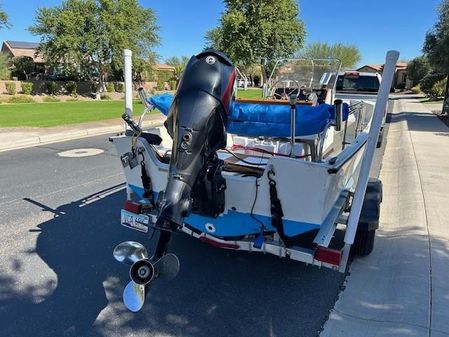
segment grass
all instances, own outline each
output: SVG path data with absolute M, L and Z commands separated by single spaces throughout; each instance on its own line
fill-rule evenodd
M 424 98 L 420 100 L 420 103 L 429 104 L 435 104 L 442 103 L 444 102 L 444 98 L 435 99 L 431 98 Z
M 17 104 L 2 104 L 0 110 L 0 127 L 50 127 L 64 125 L 84 123 L 114 119 L 119 119 L 124 110 L 124 105 L 123 101 L 112 101 L 107 100 L 99 101 L 83 101 L 71 100 L 65 102 Z M 261 98 L 262 94 L 262 90 L 258 88 L 253 89 L 245 90 L 237 90 L 237 98 Z M 133 108 L 135 115 L 139 115 L 143 110 L 143 105 L 138 101 L 134 101 Z M 47 101 L 53 101 L 51 97 Z
M 245 90 L 241 89 L 237 90 L 237 98 L 252 99 L 262 98 L 262 89 L 258 88 L 252 88 L 250 89 Z
M 52 96 L 47 96 L 43 98 L 43 102 L 51 103 L 60 102 L 60 99 L 56 97 Z
M 124 101 L 73 101 L 71 102 L 45 103 L 15 104 L 3 104 L 0 108 L 0 127 L 49 127 L 98 121 L 114 119 L 119 118 L 124 111 Z M 143 105 L 136 102 L 132 105 L 136 116 L 143 112 Z
M 35 103 L 35 101 L 32 97 L 26 96 L 12 96 L 8 101 L 8 103 Z

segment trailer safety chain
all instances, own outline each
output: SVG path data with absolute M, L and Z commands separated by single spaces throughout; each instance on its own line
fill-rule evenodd
M 281 203 L 279 199 L 276 186 L 276 181 L 272 178 L 276 175 L 272 167 L 267 174 L 269 180 L 270 194 L 270 203 L 271 219 L 272 225 L 277 231 L 281 239 L 287 247 L 288 245 L 288 239 L 285 235 L 284 230 L 283 223 L 282 219 L 284 215 Z

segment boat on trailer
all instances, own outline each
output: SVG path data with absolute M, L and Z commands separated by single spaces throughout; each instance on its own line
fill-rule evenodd
M 376 103 L 334 100 L 336 75 L 340 70 L 340 61 L 331 59 L 317 60 L 289 59 L 277 61 L 263 90 L 263 98 L 257 99 L 236 99 L 236 69 L 225 54 L 212 50 L 206 50 L 190 59 L 174 95 L 166 94 L 147 97 L 143 88 L 138 91 L 147 111 L 157 108 L 167 117 L 163 128 L 142 130 L 143 113 L 138 124 L 132 119 L 130 53 L 125 51 L 126 111 L 123 116 L 127 126 L 125 134 L 109 139 L 115 144 L 127 180 L 127 199 L 121 212 L 121 224 L 149 235 L 159 235 L 151 257 L 143 244 L 129 241 L 118 244 L 113 253 L 116 260 L 130 266 L 130 280 L 122 296 L 128 310 L 137 311 L 142 308 L 150 283 L 157 279 L 169 279 L 175 277 L 179 269 L 179 261 L 176 255 L 167 251 L 172 232 L 179 231 L 219 248 L 271 254 L 313 265 L 327 267 L 344 272 L 350 252 L 366 256 L 373 248 L 375 230 L 378 226 L 381 185 L 380 181 L 368 181 L 370 168 L 385 110 L 398 52 L 388 52 L 383 78 Z M 344 241 L 337 243 L 334 235 L 338 226 L 345 230 Z

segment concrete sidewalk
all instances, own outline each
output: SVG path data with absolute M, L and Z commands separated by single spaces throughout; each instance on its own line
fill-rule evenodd
M 0 129 L 0 152 L 30 147 L 81 138 L 105 134 L 119 133 L 124 131 L 124 122 L 120 119 L 113 119 L 104 121 L 94 122 L 56 127 L 46 128 L 4 128 Z M 166 118 L 160 114 L 152 114 L 146 116 L 143 125 L 146 128 L 154 127 L 162 125 Z
M 353 263 L 343 290 L 320 336 L 324 337 L 375 336 L 429 336 L 436 337 L 449 336 L 449 209 L 448 205 L 449 193 L 449 129 L 422 104 L 412 100 L 397 100 L 387 138 L 387 144 L 380 177 L 384 187 L 380 228 L 377 233 L 374 251 L 369 257 L 356 259 Z

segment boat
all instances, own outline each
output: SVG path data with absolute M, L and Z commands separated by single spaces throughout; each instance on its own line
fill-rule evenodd
M 151 283 L 156 280 L 175 278 L 180 266 L 175 247 L 169 246 L 172 232 L 181 232 L 221 249 L 270 254 L 344 272 L 350 253 L 366 255 L 372 252 L 381 199 L 381 181 L 369 181 L 369 171 L 383 119 L 398 52 L 388 51 L 383 78 L 376 102 L 334 100 L 336 78 L 342 63 L 333 59 L 310 60 L 300 59 L 286 59 L 275 62 L 270 76 L 263 88 L 263 97 L 256 99 L 239 99 L 236 95 L 237 71 L 231 60 L 220 51 L 206 50 L 191 58 L 184 71 L 176 92 L 148 97 L 143 89 L 138 90 L 146 112 L 156 108 L 167 117 L 163 127 L 144 131 L 141 126 L 144 113 L 137 124 L 132 118 L 130 52 L 125 51 L 126 108 L 123 117 L 127 128 L 122 135 L 111 137 L 121 161 L 127 184 L 127 198 L 121 211 L 121 224 L 149 235 L 159 235 L 151 256 L 144 244 L 127 240 L 115 248 L 113 254 L 116 260 L 130 266 L 130 280 L 123 294 L 124 305 L 134 313 L 142 308 Z M 337 227 L 345 230 L 343 242 L 334 243 Z

